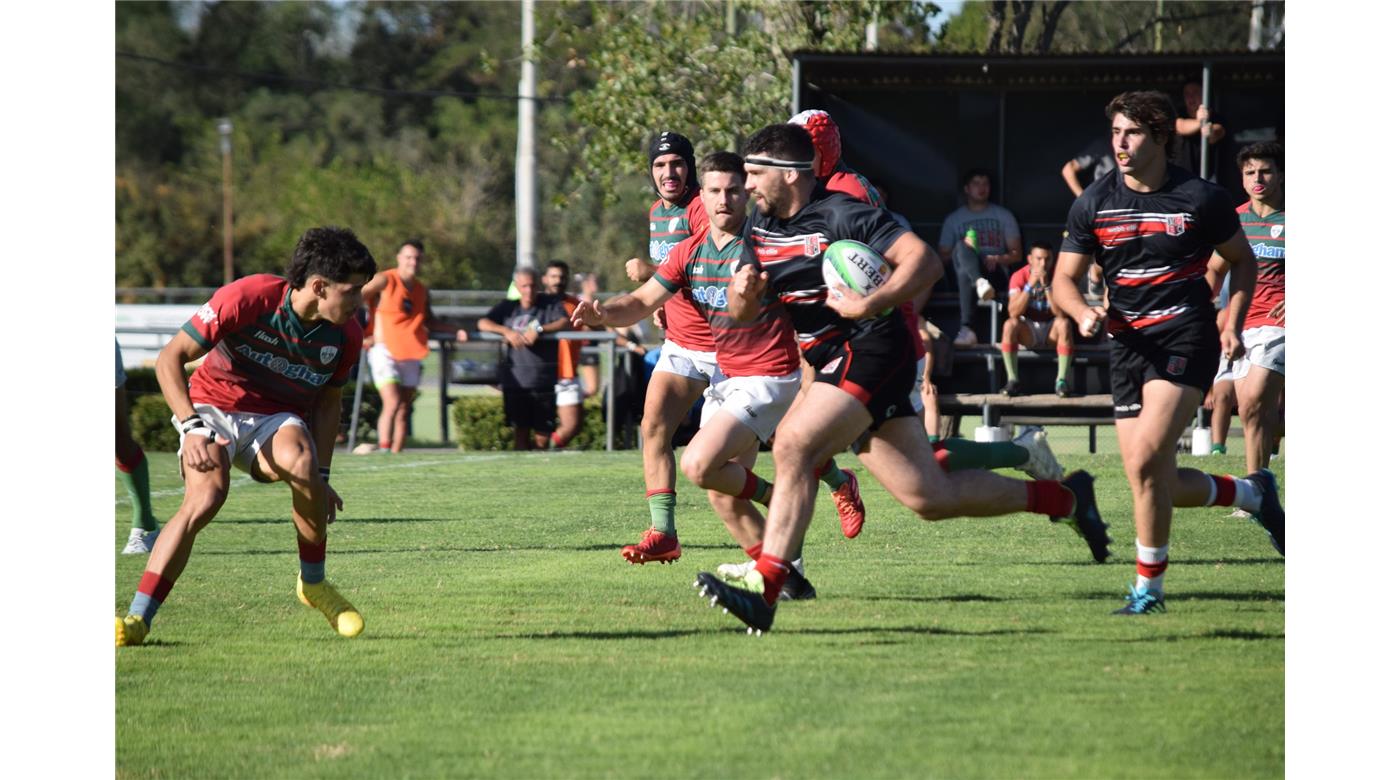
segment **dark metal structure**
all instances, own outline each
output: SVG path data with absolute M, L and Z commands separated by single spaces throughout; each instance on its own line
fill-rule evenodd
M 892 209 L 907 216 L 924 239 L 935 244 L 943 218 L 960 204 L 960 173 L 976 166 L 997 172 L 993 198 L 1017 215 L 1026 242 L 1043 238 L 1057 244 L 1073 196 L 1061 178 L 1061 167 L 1096 139 L 1108 139 L 1104 105 L 1118 92 L 1136 89 L 1160 89 L 1173 97 L 1183 115 L 1182 86 L 1201 79 L 1209 63 L 1210 107 L 1229 133 L 1214 158 L 1223 170 L 1217 180 L 1242 202 L 1246 200 L 1233 162 L 1238 147 L 1259 140 L 1284 139 L 1284 57 L 1281 52 L 1138 55 L 1058 55 L 1038 56 L 830 54 L 797 51 L 793 56 L 793 111 L 818 107 L 831 113 L 841 128 L 845 161 L 886 189 Z

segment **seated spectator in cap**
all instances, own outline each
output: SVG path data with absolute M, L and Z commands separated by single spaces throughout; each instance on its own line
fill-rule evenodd
M 969 346 L 976 343 L 976 336 L 972 326 L 977 310 L 977 300 L 992 300 L 998 290 L 1006 290 L 1011 268 L 1022 261 L 1022 247 L 1019 225 L 1010 211 L 990 201 L 992 179 L 990 171 L 983 169 L 972 169 L 965 174 L 962 184 L 967 203 L 945 218 L 938 242 L 938 251 L 945 264 L 951 264 L 958 284 L 961 327 L 953 342 L 957 346 Z

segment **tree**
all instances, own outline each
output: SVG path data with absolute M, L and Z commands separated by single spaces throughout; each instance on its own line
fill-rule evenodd
M 1162 51 L 1236 50 L 1245 48 L 1248 39 L 1251 2 L 1238 0 L 1227 2 L 1173 0 L 1164 4 L 1159 16 L 1156 3 L 1116 0 L 1101 2 L 1067 2 L 1063 0 L 984 0 L 967 2 L 958 14 L 951 18 L 939 35 L 940 50 L 1002 54 L 1099 52 L 1110 53 L 1144 53 L 1156 50 L 1155 30 L 1160 21 L 1162 29 Z

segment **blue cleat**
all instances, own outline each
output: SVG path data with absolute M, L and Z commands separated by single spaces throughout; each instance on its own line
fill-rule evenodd
M 712 607 L 718 605 L 747 625 L 751 633 L 756 632 L 760 634 L 771 629 L 777 606 L 769 605 L 764 598 L 761 591 L 755 592 L 741 585 L 737 587 L 727 584 L 714 575 L 707 572 L 699 572 L 693 586 L 699 589 L 701 598 L 708 598 Z M 750 572 L 755 578 L 758 572 Z
M 1260 489 L 1262 495 L 1259 512 L 1252 514 L 1254 520 L 1267 531 L 1273 546 L 1280 555 L 1284 555 L 1285 519 L 1285 512 L 1279 500 L 1276 479 L 1269 469 L 1261 469 L 1245 477 Z
M 1155 592 L 1145 588 L 1140 590 L 1133 586 L 1125 600 L 1127 605 L 1113 612 L 1116 615 L 1138 615 L 1166 611 L 1164 596 L 1161 592 Z

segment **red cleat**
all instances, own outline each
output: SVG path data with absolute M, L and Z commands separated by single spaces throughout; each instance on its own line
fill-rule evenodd
M 643 533 L 640 543 L 622 547 L 621 554 L 628 562 L 641 565 L 650 562 L 672 563 L 681 557 L 681 549 L 677 537 L 660 532 L 653 528 L 649 528 Z
M 847 478 L 846 482 L 832 494 L 840 520 L 842 532 L 846 538 L 853 539 L 861 533 L 865 520 L 865 509 L 860 495 L 858 483 L 855 475 L 850 469 L 841 469 Z

